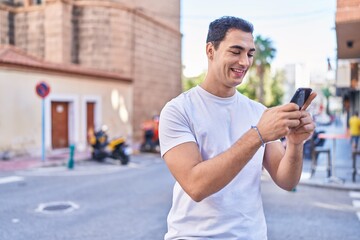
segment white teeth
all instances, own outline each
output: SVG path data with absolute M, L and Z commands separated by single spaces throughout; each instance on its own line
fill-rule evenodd
M 234 69 L 232 70 L 239 73 L 243 73 L 245 71 L 243 70 L 238 69 Z

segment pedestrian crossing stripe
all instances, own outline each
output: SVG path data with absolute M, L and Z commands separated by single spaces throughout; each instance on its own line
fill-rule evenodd
M 13 182 L 24 181 L 24 178 L 19 176 L 10 176 L 8 177 L 0 178 L 0 184 L 4 184 Z
M 353 200 L 353 206 L 357 208 L 360 208 L 360 200 Z
M 358 191 L 350 191 L 349 194 L 350 197 L 353 198 L 360 198 L 360 192 Z

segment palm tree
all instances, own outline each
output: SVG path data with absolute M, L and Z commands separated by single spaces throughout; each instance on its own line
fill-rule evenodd
M 256 68 L 256 72 L 259 78 L 259 91 L 258 98 L 261 103 L 264 103 L 264 78 L 265 72 L 270 66 L 271 62 L 274 58 L 276 53 L 276 49 L 273 46 L 272 40 L 268 38 L 264 38 L 260 35 L 258 35 L 255 39 L 256 52 L 254 57 L 255 61 L 254 67 Z

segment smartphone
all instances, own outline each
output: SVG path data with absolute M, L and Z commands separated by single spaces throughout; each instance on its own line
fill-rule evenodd
M 290 102 L 295 103 L 299 106 L 299 109 L 301 109 L 307 100 L 310 95 L 312 91 L 312 89 L 310 88 L 298 88 L 292 98 Z

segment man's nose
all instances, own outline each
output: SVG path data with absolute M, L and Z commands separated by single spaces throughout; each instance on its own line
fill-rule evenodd
M 241 66 L 248 67 L 250 63 L 248 56 L 245 54 L 241 54 L 239 60 L 240 61 L 238 61 Z

